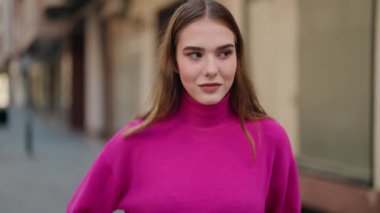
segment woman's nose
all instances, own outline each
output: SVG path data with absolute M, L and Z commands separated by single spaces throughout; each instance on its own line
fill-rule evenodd
M 205 75 L 208 77 L 213 77 L 217 75 L 218 71 L 218 65 L 217 67 L 216 59 L 214 57 L 211 56 L 207 57 L 207 59 L 205 69 Z

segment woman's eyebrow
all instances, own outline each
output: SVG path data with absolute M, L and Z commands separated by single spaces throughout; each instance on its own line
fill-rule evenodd
M 184 52 L 185 50 L 200 51 L 204 51 L 205 49 L 200 47 L 192 46 L 187 46 L 183 48 Z
M 205 51 L 205 48 L 194 46 L 187 46 L 183 48 L 183 51 L 189 50 L 194 51 Z M 236 46 L 233 44 L 226 44 L 221 46 L 220 46 L 215 49 L 218 51 L 228 48 L 232 48 L 230 47 L 234 48 Z
M 218 51 L 232 47 L 233 48 L 236 46 L 233 44 L 225 44 L 227 45 L 223 45 L 217 48 L 217 52 Z

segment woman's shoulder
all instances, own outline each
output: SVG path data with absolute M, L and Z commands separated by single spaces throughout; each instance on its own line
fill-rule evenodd
M 111 137 L 107 139 L 101 152 L 101 155 L 109 159 L 112 159 L 117 157 L 117 156 L 125 154 L 125 152 L 128 152 L 131 148 L 132 143 L 128 142 L 131 140 L 127 137 L 126 136 L 126 132 L 130 129 L 134 127 L 135 127 L 143 122 L 144 121 L 140 119 L 136 119 L 127 123 L 114 133 Z
M 255 131 L 260 131 L 267 134 L 283 136 L 283 134 L 286 134 L 286 131 L 283 125 L 281 124 L 276 120 L 272 118 L 268 117 L 264 118 L 260 118 L 249 122 L 250 123 L 249 125 L 254 128 L 257 130 Z
M 261 118 L 254 121 L 249 122 L 249 128 L 254 135 L 256 135 L 257 138 L 264 143 L 269 144 L 272 146 L 276 147 L 287 148 L 285 147 L 290 148 L 290 141 L 287 133 L 283 125 L 279 123 L 279 122 L 272 118 Z
M 143 118 L 137 118 L 127 123 L 122 129 L 125 131 L 127 131 L 127 130 L 135 127 L 141 124 L 144 120 Z
M 133 128 L 137 126 L 143 122 L 143 119 L 135 119 L 127 123 L 118 130 L 107 140 L 106 147 L 108 146 L 111 147 L 116 146 L 123 143 L 126 139 L 126 133 L 128 130 Z

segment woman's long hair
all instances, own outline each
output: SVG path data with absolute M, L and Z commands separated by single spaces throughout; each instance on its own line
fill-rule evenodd
M 158 81 L 154 93 L 152 105 L 146 114 L 136 117 L 143 120 L 140 124 L 132 128 L 130 128 L 125 132 L 125 136 L 128 136 L 144 129 L 156 122 L 167 118 L 174 114 L 178 109 L 183 88 L 177 71 L 176 52 L 180 31 L 190 24 L 198 20 L 206 17 L 224 24 L 234 33 L 237 58 L 237 66 L 236 75 L 230 91 L 230 98 L 229 102 L 232 110 L 239 118 L 242 130 L 252 145 L 254 151 L 255 148 L 253 138 L 247 130 L 245 123 L 246 120 L 254 120 L 267 117 L 266 113 L 259 103 L 258 99 L 248 74 L 244 57 L 243 40 L 239 29 L 231 13 L 224 6 L 217 2 L 212 0 L 189 0 L 178 7 L 170 19 L 162 41 L 159 47 L 159 68 Z

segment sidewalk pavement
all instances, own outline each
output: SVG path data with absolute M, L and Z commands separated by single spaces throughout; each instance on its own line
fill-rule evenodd
M 74 132 L 56 121 L 50 121 L 37 115 L 33 115 L 33 129 L 34 155 L 30 157 L 25 153 L 25 111 L 18 109 L 12 109 L 10 112 L 8 126 L 0 126 L 0 213 L 7 213 L 23 212 L 40 213 L 65 212 L 66 205 L 75 189 L 97 155 L 101 149 L 104 140 L 86 137 L 82 133 Z

